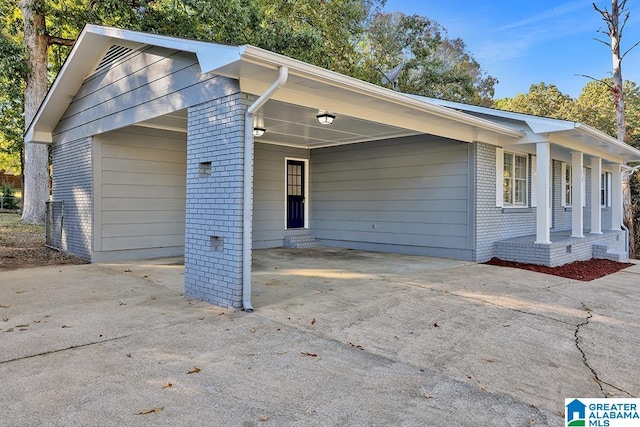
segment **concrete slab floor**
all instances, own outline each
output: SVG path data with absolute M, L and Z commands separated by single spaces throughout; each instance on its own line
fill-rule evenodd
M 181 259 L 98 265 L 64 266 L 2 272 L 0 285 L 0 376 L 3 380 L 0 425 L 359 425 L 500 425 L 531 426 L 562 425 L 564 397 L 640 396 L 640 264 L 593 282 L 581 282 L 519 270 L 432 258 L 320 248 L 303 250 L 278 249 L 254 251 L 253 313 L 227 311 L 183 296 Z M 144 416 L 136 413 L 162 407 Z

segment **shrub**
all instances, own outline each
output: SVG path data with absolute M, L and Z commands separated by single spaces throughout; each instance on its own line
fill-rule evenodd
M 1 204 L 4 209 L 18 209 L 18 200 L 14 196 L 15 190 L 8 182 L 3 182 L 0 193 L 0 197 L 3 199 Z

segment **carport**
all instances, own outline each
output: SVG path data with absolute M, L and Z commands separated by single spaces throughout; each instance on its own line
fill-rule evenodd
M 472 154 L 468 142 L 499 144 L 518 139 L 523 133 L 498 124 L 426 102 L 251 46 L 235 47 L 89 25 L 82 32 L 26 136 L 28 143 L 53 143 L 54 198 L 66 201 L 62 249 L 94 261 L 185 255 L 185 287 L 187 294 L 220 305 L 251 310 L 251 248 L 281 247 L 286 237 L 318 231 L 322 241 L 338 246 L 473 259 Z M 397 186 L 385 187 L 381 194 L 404 193 L 404 201 L 414 201 L 413 176 L 397 176 L 411 159 L 431 159 L 434 176 L 417 176 L 431 182 L 424 205 L 440 207 L 432 211 L 413 205 L 396 220 L 394 210 L 367 222 L 336 217 L 348 200 L 314 200 L 313 188 L 329 191 L 374 174 L 377 182 L 395 182 Z M 456 166 L 455 215 L 441 199 L 452 192 L 441 183 L 452 180 L 445 171 L 448 164 Z M 342 171 L 325 168 L 345 156 L 360 167 Z M 387 156 L 401 151 L 400 162 L 383 171 Z M 378 188 L 352 188 L 353 194 L 373 195 Z M 117 190 L 133 191 L 129 204 L 118 198 Z M 363 159 L 363 148 L 346 153 L 341 147 L 364 147 L 373 154 Z M 311 151 L 325 150 L 321 163 L 314 163 Z M 358 200 L 360 212 L 373 212 L 366 200 Z M 375 202 L 402 203 L 385 195 Z M 332 125 L 320 123 L 321 116 L 334 118 Z M 340 181 L 327 184 L 327 177 L 340 176 Z M 414 220 L 418 211 L 429 220 Z M 412 170 L 422 170 L 426 166 L 413 163 Z M 406 222 L 417 226 L 407 232 Z M 127 170 L 116 169 L 127 163 Z M 334 225 L 342 220 L 343 229 Z

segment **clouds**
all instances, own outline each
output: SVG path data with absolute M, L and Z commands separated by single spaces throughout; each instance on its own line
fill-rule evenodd
M 534 15 L 517 21 L 505 24 L 497 28 L 496 31 L 500 32 L 508 30 L 532 26 L 533 25 L 545 25 L 564 17 L 565 15 L 572 14 L 577 11 L 583 11 L 585 7 L 590 8 L 590 4 L 582 0 L 577 0 L 563 5 L 557 6 Z
M 508 60 L 529 55 L 534 51 L 541 48 L 549 50 L 553 49 L 553 41 L 568 38 L 577 34 L 584 34 L 584 39 L 589 41 L 597 28 L 595 24 L 598 18 L 588 2 L 579 0 L 552 7 L 521 19 L 517 19 L 503 24 L 496 22 L 496 28 L 485 35 L 475 46 L 475 52 L 478 59 L 492 62 Z M 522 8 L 521 14 L 529 13 Z

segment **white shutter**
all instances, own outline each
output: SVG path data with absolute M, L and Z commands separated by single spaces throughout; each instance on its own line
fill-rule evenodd
M 504 203 L 503 197 L 504 185 L 504 152 L 503 148 L 496 147 L 496 207 L 503 207 Z
M 537 160 L 536 156 L 532 155 L 531 158 L 531 207 L 537 207 Z
M 565 207 L 567 206 L 566 193 L 567 182 L 566 177 L 567 169 L 567 165 L 565 162 L 561 162 L 561 191 L 560 189 L 561 195 L 561 206 Z
M 587 168 L 583 167 L 581 178 L 582 194 L 582 206 L 586 208 L 586 180 Z M 599 197 L 599 194 L 596 196 Z

